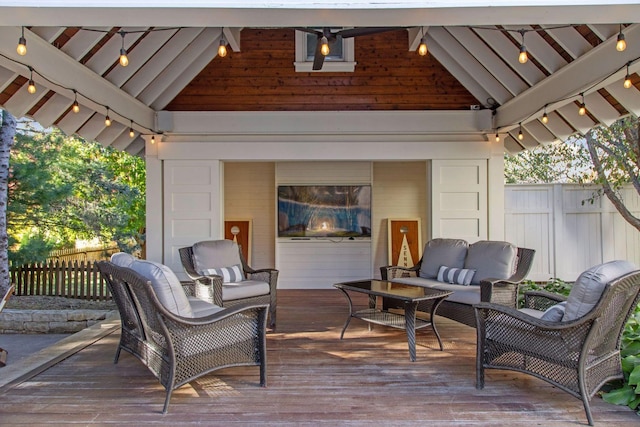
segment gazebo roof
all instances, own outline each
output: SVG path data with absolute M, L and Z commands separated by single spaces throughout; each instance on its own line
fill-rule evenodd
M 242 28 L 349 27 L 400 27 L 408 31 L 408 46 L 398 47 L 414 51 L 424 34 L 431 54 L 479 103 L 487 120 L 478 120 L 477 132 L 490 139 L 499 132 L 508 150 L 514 152 L 563 139 L 577 132 L 583 133 L 600 123 L 607 125 L 628 113 L 640 114 L 640 23 L 640 3 L 629 1 L 599 2 L 595 1 L 468 1 L 460 2 L 388 1 L 311 2 L 288 0 L 255 2 L 211 1 L 155 2 L 113 0 L 107 4 L 94 0 L 0 2 L 0 106 L 16 116 L 30 116 L 45 126 L 56 125 L 66 132 L 137 154 L 143 153 L 145 142 L 141 136 L 159 132 L 158 113 L 166 109 L 214 58 L 222 33 L 233 51 L 242 51 Z M 133 66 L 118 67 L 118 53 L 124 41 Z M 23 57 L 16 53 L 16 45 L 23 31 L 29 53 Z M 523 65 L 518 62 L 519 47 L 524 41 L 530 60 Z M 615 48 L 620 31 L 626 37 L 627 49 L 619 53 Z M 69 111 L 76 97 L 82 108 L 76 115 Z M 26 91 L 31 78 L 38 89 L 34 95 Z M 578 105 L 584 101 L 589 114 L 578 115 Z M 633 84 L 628 90 L 622 86 L 627 73 Z M 104 123 L 107 113 L 115 123 L 107 128 Z M 520 142 L 516 136 L 521 128 L 526 138 Z M 546 125 L 541 119 L 545 111 L 551 119 Z M 135 130 L 135 138 L 129 136 L 130 126 Z

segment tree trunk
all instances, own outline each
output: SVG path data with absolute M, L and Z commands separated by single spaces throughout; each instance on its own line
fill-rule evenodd
M 4 295 L 10 285 L 10 279 L 8 257 L 7 211 L 10 151 L 13 144 L 16 130 L 16 119 L 6 111 L 0 110 L 0 295 Z

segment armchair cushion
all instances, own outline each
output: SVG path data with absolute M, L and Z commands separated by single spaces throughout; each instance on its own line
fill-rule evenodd
M 144 260 L 137 260 L 129 267 L 138 273 L 150 282 L 159 300 L 167 310 L 177 315 L 185 317 L 193 317 L 193 313 L 191 306 L 179 280 L 173 271 L 166 266 L 155 262 Z
M 130 268 L 131 266 L 137 259 L 130 254 L 123 252 L 118 252 L 111 255 L 110 261 L 117 266 Z
M 539 319 L 557 322 L 561 321 L 565 313 L 566 309 L 566 301 L 562 302 L 554 305 L 545 310 L 543 314 Z
M 617 260 L 594 266 L 582 273 L 572 287 L 568 297 L 565 311 L 562 321 L 569 321 L 577 319 L 588 313 L 599 301 L 606 284 L 619 277 L 620 277 L 637 269 L 631 262 L 623 260 Z
M 464 268 L 477 270 L 471 282 L 472 285 L 478 285 L 483 280 L 488 278 L 503 279 L 507 279 L 513 275 L 516 265 L 517 247 L 510 243 L 499 241 L 479 241 L 469 246 L 466 259 L 464 263 Z
M 465 240 L 459 239 L 453 239 L 437 238 L 429 241 L 425 246 L 423 254 L 422 261 L 419 273 L 419 277 L 430 279 L 436 279 L 441 266 L 446 266 L 456 268 L 463 268 L 467 252 L 468 244 Z
M 239 264 L 230 267 L 210 268 L 199 271 L 200 274 L 207 275 L 220 275 L 223 279 L 223 283 L 235 283 L 244 281 L 245 277 L 244 272 L 241 265 Z
M 437 278 L 437 281 L 469 286 L 473 277 L 475 273 L 475 270 L 449 267 L 443 265 L 440 267 Z
M 212 240 L 210 241 L 203 241 L 195 243 L 192 247 L 193 253 L 193 263 L 196 271 L 203 271 L 207 269 L 233 266 L 241 263 L 239 252 L 239 248 L 237 244 L 230 240 Z
M 266 282 L 254 280 L 246 280 L 236 283 L 227 283 L 223 284 L 222 295 L 222 301 L 229 301 L 265 295 L 270 294 L 270 285 Z

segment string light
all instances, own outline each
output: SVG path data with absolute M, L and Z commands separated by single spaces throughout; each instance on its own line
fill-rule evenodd
M 106 115 L 105 122 L 105 126 L 111 126 L 112 122 L 109 116 L 109 108 L 107 105 L 106 110 Z
M 30 66 L 29 68 L 30 72 L 30 77 L 28 83 L 27 91 L 31 94 L 35 94 L 36 92 L 36 87 L 33 80 L 33 70 Z
M 133 122 L 131 119 L 130 123 L 129 134 L 130 138 L 134 138 L 135 137 L 135 133 L 133 129 Z
M 496 132 L 495 136 L 495 140 L 496 142 L 500 142 L 500 137 L 498 132 Z
M 632 83 L 629 72 L 629 63 L 627 63 L 626 70 L 626 74 L 625 79 L 623 85 L 624 88 L 628 89 L 632 87 Z
M 25 56 L 27 52 L 26 41 L 25 37 L 24 36 L 24 25 L 22 28 L 21 36 L 19 39 L 19 41 L 16 49 L 17 53 L 21 56 Z
M 426 56 L 428 51 L 426 42 L 424 34 L 424 30 L 421 26 L 421 31 L 422 35 L 418 49 L 418 54 L 421 56 Z
M 155 144 L 155 135 L 152 135 L 151 138 L 151 144 Z
M 122 39 L 122 43 L 121 47 L 120 52 L 119 62 L 121 66 L 125 67 L 129 64 L 129 60 L 127 56 L 127 51 L 125 48 L 125 33 L 124 31 L 120 31 L 120 32 Z
M 522 125 L 520 121 L 519 126 L 518 138 L 521 142 L 524 138 L 524 135 L 522 129 Z
M 528 59 L 527 49 L 524 43 L 524 40 L 525 30 L 519 30 L 519 31 L 522 37 L 522 43 L 520 46 L 520 52 L 518 57 L 518 61 L 522 64 L 527 63 Z
M 323 36 L 321 39 L 321 47 L 320 51 L 323 56 L 325 56 L 329 55 L 330 51 L 329 45 L 327 37 L 323 35 Z
M 548 113 L 547 115 L 546 109 L 546 105 L 544 111 L 541 121 L 542 119 L 542 123 L 547 124 L 549 120 Z
M 578 114 L 582 116 L 586 115 L 587 111 L 584 99 L 584 93 L 581 94 L 582 98 L 582 101 L 579 108 L 578 113 Z
M 218 49 L 218 56 L 223 57 L 225 57 L 227 54 L 226 42 L 224 38 L 224 34 L 223 33 L 221 34 L 220 43 Z
M 626 48 L 626 42 L 625 37 L 622 31 L 622 24 L 620 24 L 620 28 L 619 33 L 617 37 L 616 50 L 620 52 L 624 51 Z
M 72 111 L 77 114 L 80 110 L 80 108 L 79 104 L 77 100 L 77 92 L 74 88 L 73 92 L 74 94 L 74 101 L 72 105 Z

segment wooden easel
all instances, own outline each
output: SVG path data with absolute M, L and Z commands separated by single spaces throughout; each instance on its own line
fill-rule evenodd
M 12 294 L 14 292 L 15 286 L 11 285 L 0 302 L 0 312 L 2 312 L 2 310 L 6 304 L 9 298 Z M 0 349 L 0 368 L 6 366 L 7 356 L 7 351 L 1 348 Z

